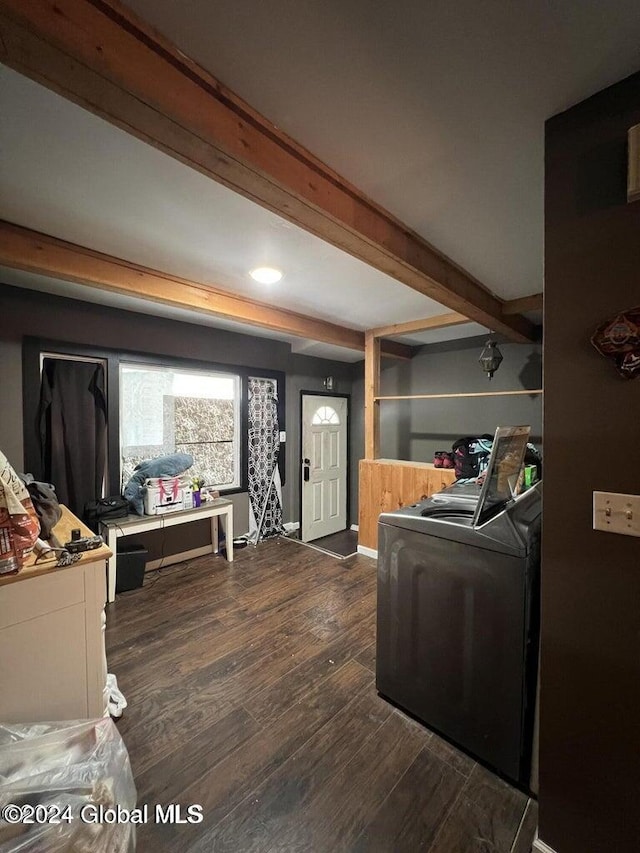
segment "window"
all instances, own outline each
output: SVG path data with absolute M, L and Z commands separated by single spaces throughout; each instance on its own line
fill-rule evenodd
M 331 406 L 322 406 L 317 409 L 312 418 L 312 425 L 340 425 L 340 420 L 338 414 Z
M 120 440 L 121 480 L 123 487 L 131 476 L 136 465 L 147 459 L 176 452 L 190 453 L 195 461 L 189 470 L 190 476 L 202 478 L 206 485 L 224 490 L 240 487 L 240 377 L 232 374 L 125 363 L 120 364 Z

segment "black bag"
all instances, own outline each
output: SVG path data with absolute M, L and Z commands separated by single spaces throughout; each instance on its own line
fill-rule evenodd
M 475 479 L 485 470 L 488 464 L 493 442 L 493 436 L 485 434 L 481 436 L 471 436 L 463 437 L 454 442 L 452 446 L 456 479 Z
M 84 509 L 84 519 L 88 526 L 95 530 L 99 522 L 106 522 L 117 519 L 126 517 L 129 513 L 129 505 L 128 500 L 119 495 L 115 495 L 86 503 Z

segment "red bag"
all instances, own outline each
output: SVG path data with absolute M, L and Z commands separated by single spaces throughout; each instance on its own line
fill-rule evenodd
M 0 450 L 0 575 L 18 572 L 22 567 L 25 557 L 31 552 L 40 532 L 39 521 L 28 491 L 2 452 Z

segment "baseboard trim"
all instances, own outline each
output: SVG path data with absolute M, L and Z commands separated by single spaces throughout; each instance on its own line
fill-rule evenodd
M 362 545 L 358 545 L 358 553 L 371 558 L 376 559 L 378 558 L 378 554 L 377 550 L 372 549 Z
M 357 532 L 359 532 L 359 525 L 357 524 L 352 524 L 350 527 L 351 530 Z
M 556 853 L 556 851 L 540 839 L 537 830 L 533 842 L 532 849 L 533 853 Z

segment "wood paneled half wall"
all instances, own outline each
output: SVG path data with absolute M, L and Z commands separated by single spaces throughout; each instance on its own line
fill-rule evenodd
M 424 499 L 441 490 L 455 481 L 455 473 L 453 469 L 436 469 L 432 463 L 425 463 L 385 459 L 365 460 L 360 461 L 359 476 L 359 545 L 377 551 L 377 523 L 379 513 L 392 511 Z

